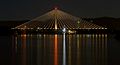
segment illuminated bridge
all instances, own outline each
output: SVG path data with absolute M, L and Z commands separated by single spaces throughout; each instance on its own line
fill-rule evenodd
M 13 29 L 21 31 L 24 30 L 31 31 L 35 30 L 34 31 L 44 32 L 46 31 L 50 32 L 51 31 L 56 32 L 56 31 L 58 32 L 64 28 L 65 27 L 68 31 L 69 29 L 69 33 L 71 29 L 73 31 L 77 32 L 75 31 L 86 30 L 99 30 L 97 29 L 101 30 L 105 29 L 103 30 L 108 29 L 101 26 L 97 26 L 99 25 L 94 24 L 91 22 L 86 21 L 81 19 L 81 18 L 74 16 L 62 11 L 57 9 L 56 7 L 55 9 L 47 13 L 36 18 L 32 20 L 22 24 L 14 28 Z

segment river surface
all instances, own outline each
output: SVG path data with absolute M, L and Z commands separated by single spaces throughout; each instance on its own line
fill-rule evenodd
M 107 34 L 68 34 L 62 35 L 54 34 L 27 34 L 23 34 L 21 35 L 14 35 L 7 37 L 9 36 L 2 36 L 0 40 L 1 40 L 1 43 L 7 43 L 5 44 L 1 44 L 2 52 L 1 57 L 3 58 L 0 60 L 4 61 L 0 64 L 5 65 L 117 65 L 118 62 L 119 64 L 119 57 L 120 52 L 118 50 L 120 49 L 119 46 L 120 45 L 118 41 L 114 39 L 109 35 Z M 6 46 L 6 47 L 3 46 L 7 45 Z

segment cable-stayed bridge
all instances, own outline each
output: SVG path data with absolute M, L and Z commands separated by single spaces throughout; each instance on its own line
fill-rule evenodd
M 22 24 L 12 29 L 23 30 L 37 30 L 35 31 L 42 30 L 42 31 L 49 30 L 56 30 L 54 31 L 58 30 L 62 30 L 64 27 L 68 30 L 75 30 L 73 31 L 80 30 L 86 30 L 84 29 L 89 30 L 94 30 L 98 29 L 96 30 L 100 29 L 98 30 L 108 29 L 101 26 L 97 26 L 99 25 L 94 24 L 91 22 L 90 22 L 83 20 L 80 18 L 67 13 L 57 9 L 57 8 L 53 9 L 52 11 L 45 13 L 45 14 L 38 17 L 32 20 Z

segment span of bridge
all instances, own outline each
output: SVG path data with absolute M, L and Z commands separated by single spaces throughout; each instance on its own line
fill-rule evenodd
M 71 30 L 80 29 L 78 30 L 83 29 L 107 29 L 107 28 L 91 23 L 93 22 L 90 22 L 86 21 L 81 19 L 83 18 L 77 17 L 62 11 L 56 8 L 55 8 L 49 12 L 46 13 L 34 19 L 32 19 L 32 20 L 22 24 L 12 29 L 16 29 L 20 30 L 18 29 L 23 30 L 27 30 L 25 29 L 29 30 L 33 29 L 36 30 L 48 29 L 57 30 L 63 29 L 64 26 L 67 30 Z

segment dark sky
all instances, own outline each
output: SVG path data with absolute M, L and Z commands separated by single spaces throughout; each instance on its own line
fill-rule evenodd
M 59 8 L 60 9 L 67 12 L 72 14 L 73 15 L 81 17 L 98 17 L 105 16 L 116 17 L 120 17 L 120 0 L 0 0 L 0 20 L 14 20 L 19 19 L 17 20 L 28 19 L 32 19 L 45 13 L 49 11 L 50 10 L 52 10 L 56 4 Z

